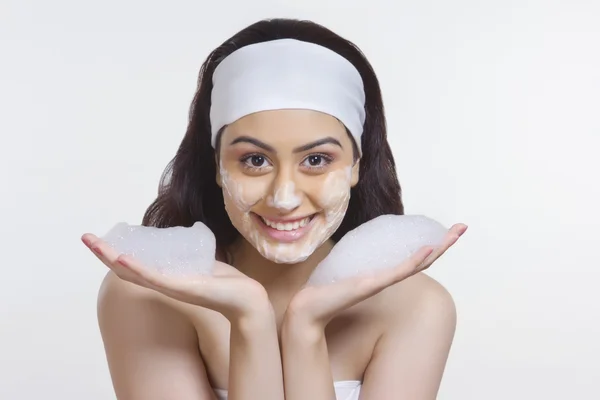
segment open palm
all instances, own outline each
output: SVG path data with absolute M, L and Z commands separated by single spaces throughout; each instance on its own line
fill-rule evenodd
M 200 306 L 219 312 L 229 319 L 255 311 L 255 307 L 262 307 L 269 300 L 264 288 L 261 284 L 245 275 L 226 263 L 216 261 L 212 274 L 191 276 L 174 276 L 166 275 L 145 266 L 133 257 L 118 253 L 104 241 L 92 234 L 86 234 L 82 236 L 82 240 L 98 258 L 120 278 L 135 284 L 161 293 L 169 297 L 183 302 Z
M 323 327 L 338 313 L 380 292 L 386 288 L 426 269 L 450 248 L 467 229 L 465 224 L 455 224 L 448 232 L 442 244 L 438 248 L 424 247 L 396 267 L 376 272 L 372 274 L 344 279 L 331 284 L 312 286 L 307 286 L 298 292 L 289 304 L 287 311 L 294 318 L 301 318 L 311 323 L 316 323 Z

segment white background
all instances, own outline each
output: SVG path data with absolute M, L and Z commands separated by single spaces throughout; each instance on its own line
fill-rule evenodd
M 464 238 L 428 272 L 446 286 L 454 296 L 459 312 L 459 326 L 438 399 L 446 400 L 539 399 L 599 399 L 600 315 L 598 244 L 600 192 L 600 3 L 593 1 L 373 1 L 169 1 L 16 1 L 0 2 L 0 162 L 2 226 L 2 273 L 0 277 L 0 399 L 114 399 L 96 320 L 95 307 L 97 288 L 106 270 L 78 240 L 83 232 L 102 234 L 119 221 L 139 223 L 147 205 L 154 199 L 160 174 L 182 140 L 199 67 L 209 51 L 243 27 L 261 18 L 281 16 L 313 19 L 358 44 L 372 62 L 381 81 L 387 112 L 391 145 L 394 150 L 408 214 L 425 214 L 447 225 L 463 221 L 471 227 Z

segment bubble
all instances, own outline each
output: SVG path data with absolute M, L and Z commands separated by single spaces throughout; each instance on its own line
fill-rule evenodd
M 315 269 L 308 280 L 307 285 L 321 285 L 330 282 L 398 266 L 423 246 L 432 246 L 436 247 L 441 245 L 447 233 L 447 229 L 436 221 L 421 215 L 383 215 L 361 225 L 348 233 L 336 244 L 328 255 Z
M 132 225 L 122 222 L 117 224 L 101 238 L 119 253 L 134 257 L 146 267 L 167 275 L 196 275 L 201 274 L 205 275 L 211 273 L 215 263 L 216 241 L 214 235 L 207 226 L 200 222 L 196 222 L 192 227 L 180 227 L 161 228 Z

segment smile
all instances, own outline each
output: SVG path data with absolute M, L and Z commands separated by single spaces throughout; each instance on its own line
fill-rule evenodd
M 311 228 L 315 219 L 316 214 L 306 217 L 300 219 L 284 221 L 272 220 L 253 213 L 252 215 L 265 234 L 276 241 L 281 242 L 293 242 L 298 240 L 304 236 Z
M 261 217 L 263 223 L 270 227 L 279 231 L 289 231 L 296 230 L 307 225 L 309 223 L 313 216 L 309 216 L 300 220 L 296 220 L 292 222 L 280 222 L 274 221 Z

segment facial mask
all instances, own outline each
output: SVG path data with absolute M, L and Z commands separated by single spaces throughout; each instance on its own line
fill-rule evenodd
M 236 181 L 221 167 L 222 183 L 227 211 L 233 224 L 246 239 L 250 243 L 259 251 L 262 256 L 277 263 L 297 263 L 305 260 L 335 232 L 343 220 L 350 199 L 351 179 L 351 167 L 330 172 L 315 199 L 316 204 L 322 211 L 317 214 L 310 223 L 309 229 L 303 237 L 296 241 L 290 243 L 277 241 L 267 236 L 257 224 L 260 224 L 249 214 L 252 207 L 265 198 L 268 206 L 288 211 L 302 205 L 302 200 L 296 193 L 294 183 L 290 181 L 279 186 L 271 197 L 268 184 L 255 181 L 244 184 Z
M 223 166 L 220 165 L 221 182 L 226 200 L 225 205 L 228 209 L 228 204 L 227 200 L 233 201 L 236 208 L 244 213 L 248 213 L 252 207 L 264 198 L 266 189 L 256 183 L 253 185 L 249 182 L 244 183 L 234 180 Z
M 290 181 L 284 183 L 278 188 L 273 196 L 267 196 L 267 204 L 272 207 L 288 211 L 293 210 L 301 205 L 302 201 L 300 197 L 295 194 L 295 184 Z

